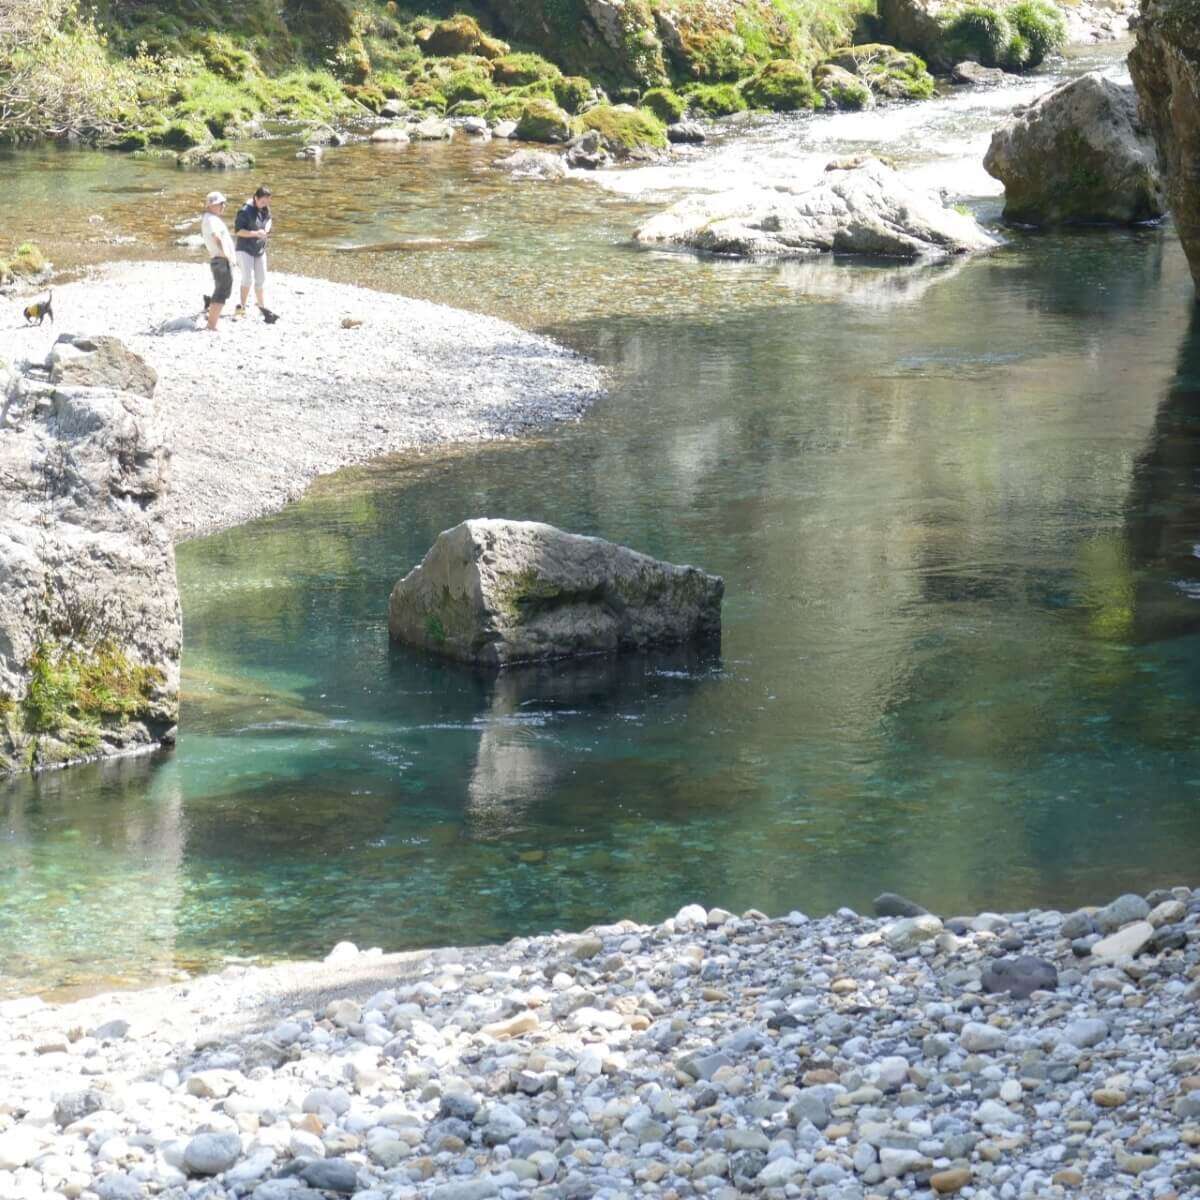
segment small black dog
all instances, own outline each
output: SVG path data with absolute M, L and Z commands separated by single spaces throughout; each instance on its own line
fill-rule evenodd
M 279 319 L 279 315 L 265 307 L 261 307 L 260 310 L 262 314 L 264 321 L 269 324 L 275 324 Z
M 52 307 L 52 290 L 45 300 L 30 305 L 24 308 L 23 313 L 27 323 L 31 325 L 35 323 L 40 326 L 47 317 L 54 323 L 54 319 Z

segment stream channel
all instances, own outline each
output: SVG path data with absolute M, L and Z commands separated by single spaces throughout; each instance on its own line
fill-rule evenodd
M 261 176 L 276 189 L 275 266 L 418 295 L 506 317 L 592 354 L 611 371 L 611 392 L 579 423 L 536 439 L 385 461 L 325 479 L 287 512 L 178 548 L 185 628 L 181 737 L 174 752 L 23 778 L 0 788 L 0 994 L 58 994 L 142 984 L 243 957 L 318 957 L 341 939 L 388 948 L 479 942 L 627 917 L 658 921 L 687 901 L 763 911 L 866 909 L 874 893 L 893 887 L 941 912 L 1071 906 L 1195 878 L 1200 826 L 1200 332 L 1183 257 L 1169 227 L 1040 235 L 1011 229 L 1000 252 L 946 267 L 902 269 L 830 261 L 744 264 L 634 249 L 630 231 L 675 196 L 748 178 L 797 180 L 840 153 L 881 150 L 998 226 L 1000 191 L 979 166 L 991 130 L 1010 106 L 1050 86 L 1047 76 L 860 115 L 757 118 L 670 163 L 554 182 L 514 181 L 493 165 L 509 146 L 350 146 L 298 163 L 293 142 L 258 143 L 254 176 L 222 179 L 236 198 Z M 543 520 L 723 574 L 728 586 L 721 657 L 640 656 L 484 677 L 388 645 L 387 593 L 444 528 L 477 514 Z M 118 258 L 187 258 L 172 242 L 211 178 L 117 156 L 42 148 L 6 156 L 0 227 L 40 240 L 60 267 Z M 1121 69 L 1121 47 L 1078 55 L 1064 69 Z

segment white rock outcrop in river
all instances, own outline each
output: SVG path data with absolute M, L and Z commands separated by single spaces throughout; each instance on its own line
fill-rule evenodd
M 173 548 L 165 517 L 168 456 L 159 429 L 153 400 L 139 392 L 51 383 L 56 374 L 84 382 L 117 377 L 148 382 L 154 373 L 111 338 L 97 350 L 79 349 L 96 342 L 60 343 L 49 379 L 8 374 L 0 426 L 0 771 L 50 765 L 121 752 L 164 739 L 176 722 L 181 631 Z
M 719 638 L 723 580 L 691 566 L 674 566 L 604 540 L 567 533 L 543 523 L 479 519 L 466 521 L 440 535 L 422 562 L 394 587 L 388 608 L 391 638 L 461 661 L 492 666 Z
M 984 161 L 985 170 L 1005 184 L 1005 218 L 1032 225 L 1111 223 L 1125 224 L 1157 219 L 1166 211 L 1166 195 L 1154 145 L 1140 118 L 1134 89 L 1093 72 L 1063 84 L 1020 109 L 994 133 Z
M 749 186 L 726 192 L 685 198 L 637 229 L 635 239 L 644 244 L 678 245 L 714 253 L 741 256 L 792 256 L 828 252 L 918 260 L 993 249 L 999 243 L 970 216 L 945 205 L 937 194 L 912 183 L 876 159 L 865 159 L 846 166 L 832 162 L 818 184 L 797 192 Z

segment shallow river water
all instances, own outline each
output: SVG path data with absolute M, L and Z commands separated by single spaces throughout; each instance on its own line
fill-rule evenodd
M 213 966 L 229 955 L 314 956 L 342 938 L 389 948 L 487 940 L 625 916 L 657 920 L 688 900 L 774 912 L 864 905 L 884 887 L 906 891 L 939 910 L 1071 905 L 1192 877 L 1200 840 L 1200 340 L 1184 261 L 1168 229 L 1011 237 L 996 255 L 915 273 L 861 264 L 739 265 L 631 249 L 630 229 L 672 195 L 744 174 L 792 178 L 855 146 L 877 144 L 994 220 L 1000 205 L 977 163 L 999 113 L 1048 84 L 1045 77 L 1004 94 L 962 95 L 869 117 L 768 120 L 675 166 L 610 173 L 602 182 L 512 183 L 492 167 L 497 148 L 344 149 L 314 169 L 280 145 L 260 148 L 262 173 L 280 186 L 278 264 L 479 307 L 552 332 L 611 368 L 612 391 L 580 424 L 536 440 L 378 464 L 322 481 L 304 501 L 275 517 L 179 548 L 186 644 L 181 738 L 174 753 L 23 779 L 0 790 L 0 991 L 89 988 Z M 442 529 L 474 514 L 539 519 L 722 573 L 727 586 L 722 654 L 709 660 L 674 654 L 483 677 L 388 646 L 386 594 Z M 0 196 L 0 225 L 36 223 L 57 187 L 62 263 L 168 254 L 198 181 L 172 169 L 96 155 L 35 153 L 13 157 L 16 196 Z

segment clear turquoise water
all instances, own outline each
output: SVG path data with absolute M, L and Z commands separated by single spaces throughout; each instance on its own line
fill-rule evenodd
M 591 236 L 572 223 L 552 273 L 610 280 L 614 315 L 596 317 L 597 295 L 542 326 L 611 367 L 612 391 L 580 424 L 538 441 L 376 466 L 333 478 L 284 514 L 180 548 L 186 651 L 182 735 L 175 753 L 26 779 L 0 790 L 0 990 L 99 985 L 212 966 L 228 955 L 318 955 L 342 938 L 389 948 L 483 940 L 625 916 L 655 920 L 693 899 L 734 908 L 829 910 L 895 887 L 942 911 L 1074 904 L 1193 877 L 1200 836 L 1200 332 L 1181 255 L 1167 231 L 1017 237 L 1006 251 L 923 280 L 870 267 L 741 267 L 633 252 L 601 222 Z M 442 529 L 474 514 L 540 519 L 725 575 L 725 634 L 719 659 L 632 658 L 483 677 L 388 645 L 386 595 Z M 449 271 L 491 273 L 514 251 L 497 248 Z M 638 305 L 650 277 L 680 291 Z M 617 200 L 580 197 L 611 215 Z

